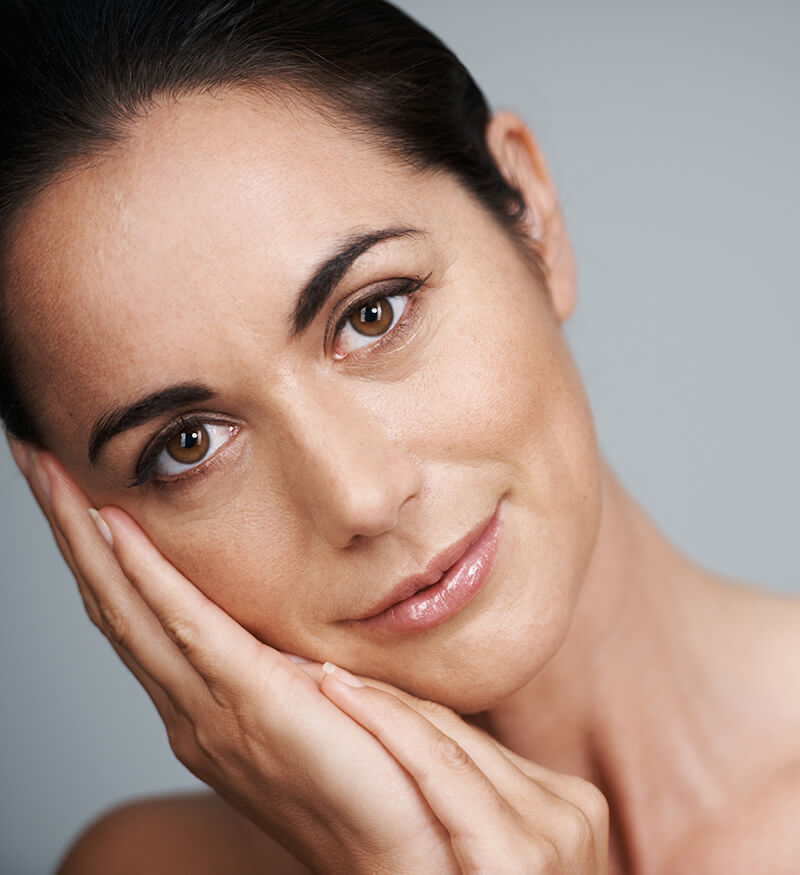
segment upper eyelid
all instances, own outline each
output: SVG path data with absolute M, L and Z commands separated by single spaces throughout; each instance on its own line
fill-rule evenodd
M 400 276 L 380 281 L 362 289 L 364 296 L 356 296 L 350 305 L 345 305 L 339 316 L 333 316 L 338 308 L 334 307 L 331 311 L 325 333 L 326 338 L 332 340 L 343 326 L 349 316 L 354 312 L 374 301 L 386 298 L 413 294 L 428 282 L 431 273 L 424 276 L 419 275 L 409 276 Z M 396 284 L 396 290 L 392 290 L 392 284 Z
M 410 227 L 391 227 L 358 235 L 345 240 L 342 249 L 320 268 L 302 292 L 292 317 L 292 337 L 302 333 L 321 311 L 340 284 L 357 266 L 361 258 L 368 258 L 368 254 L 373 248 L 389 244 L 394 240 L 428 238 L 428 233 L 421 229 Z M 326 336 L 329 327 L 326 323 Z
M 343 295 L 339 302 L 332 307 L 326 321 L 324 337 L 330 339 L 332 331 L 338 330 L 341 324 L 352 311 L 364 306 L 371 301 L 381 298 L 388 298 L 393 296 L 390 292 L 393 285 L 397 287 L 397 291 L 392 294 L 397 295 L 407 294 L 407 289 L 403 289 L 403 285 L 413 289 L 419 283 L 427 282 L 429 275 L 423 278 L 418 274 L 401 274 L 364 285 L 352 296 L 352 302 L 348 304 L 344 303 L 349 295 Z
M 135 479 L 127 486 L 132 487 L 141 485 L 149 479 L 156 459 L 168 441 L 183 429 L 202 424 L 234 425 L 229 417 L 199 410 L 179 413 L 176 418 L 170 420 L 149 437 L 136 462 Z M 341 315 L 335 318 L 334 337 L 351 313 L 383 297 L 391 297 L 414 294 L 430 280 L 431 272 L 426 275 L 398 276 L 376 282 L 363 288 L 363 295 L 357 297 L 341 311 Z M 334 322 L 334 314 L 338 308 L 334 306 L 329 313 L 328 324 Z
M 361 346 L 341 356 L 340 360 L 346 359 L 355 362 L 359 361 L 364 355 L 368 356 L 385 349 L 391 349 L 401 335 L 408 340 L 409 330 L 413 333 L 415 324 L 420 316 L 420 307 L 424 308 L 424 303 L 420 299 L 424 296 L 425 286 L 424 282 L 418 285 L 412 292 L 407 293 L 408 301 L 401 316 L 393 327 L 375 338 L 373 342 Z M 401 347 L 405 345 L 404 341 L 400 340 Z
M 177 418 L 171 419 L 149 437 L 137 459 L 133 481 L 128 484 L 129 488 L 141 485 L 149 479 L 158 456 L 172 437 L 184 429 L 203 424 L 231 424 L 224 416 L 199 411 L 179 413 Z M 418 288 L 427 278 L 398 277 L 376 283 L 371 292 L 366 290 L 363 296 L 356 299 L 344 309 L 340 316 L 336 318 L 333 337 L 337 333 L 349 315 L 360 307 L 366 306 L 370 301 L 393 296 L 391 287 L 393 283 L 397 284 L 397 289 L 394 295 L 408 294 L 411 290 Z M 336 309 L 332 309 L 329 318 L 330 322 Z M 407 286 L 408 292 L 401 287 L 403 283 Z
M 362 309 L 377 301 L 394 297 L 400 297 L 404 294 L 409 294 L 409 292 L 398 291 L 392 294 L 377 292 L 358 299 L 346 307 L 342 314 L 338 318 L 335 326 L 337 331 L 345 324 L 348 318 Z
M 129 488 L 143 484 L 150 476 L 156 460 L 171 438 L 185 429 L 204 424 L 231 425 L 230 419 L 219 415 L 199 411 L 179 414 L 178 418 L 169 421 L 150 437 L 138 457 L 135 469 L 135 479 L 129 484 Z

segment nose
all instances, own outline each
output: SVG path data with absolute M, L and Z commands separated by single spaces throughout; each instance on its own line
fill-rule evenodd
M 417 460 L 393 439 L 384 425 L 367 410 L 348 399 L 343 401 L 330 393 L 314 398 L 305 393 L 301 402 L 296 395 L 288 421 L 288 456 L 283 460 L 289 473 L 295 500 L 299 500 L 311 518 L 323 540 L 333 547 L 344 548 L 365 537 L 375 537 L 391 530 L 397 525 L 402 507 L 422 489 L 422 474 Z

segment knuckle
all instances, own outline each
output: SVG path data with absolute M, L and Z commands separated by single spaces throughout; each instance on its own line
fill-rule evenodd
M 536 835 L 529 840 L 527 849 L 528 863 L 525 870 L 540 875 L 562 875 L 565 871 L 569 871 L 564 865 L 560 851 L 555 842 L 545 835 Z
M 198 751 L 207 758 L 214 759 L 217 746 L 217 741 L 216 734 L 203 724 L 197 724 L 193 726 L 193 736 L 195 745 Z
M 592 783 L 579 777 L 573 777 L 571 791 L 574 802 L 583 812 L 594 829 L 603 831 L 607 826 L 609 819 L 609 807 L 608 802 L 601 790 Z
M 565 843 L 571 854 L 584 854 L 590 851 L 594 844 L 594 832 L 591 822 L 583 810 L 575 805 L 569 803 L 565 806 L 563 825 L 565 832 Z
M 190 722 L 193 745 L 206 760 L 217 761 L 234 759 L 244 754 L 246 758 L 252 752 L 250 748 L 253 737 L 257 737 L 257 733 L 248 733 L 244 726 L 242 714 L 217 708 L 212 711 L 205 710 L 201 719 Z
M 201 778 L 211 764 L 217 760 L 216 751 L 219 746 L 217 742 L 217 734 L 202 725 L 198 725 L 177 710 L 174 715 L 164 721 L 169 745 L 176 758 L 194 774 Z
M 433 743 L 433 755 L 436 760 L 451 769 L 466 770 L 472 768 L 473 764 L 472 760 L 469 755 L 457 742 L 447 735 L 442 734 L 438 734 Z
M 586 782 L 584 801 L 583 799 L 583 809 L 596 830 L 604 831 L 608 828 L 609 818 L 609 805 L 605 796 L 599 788 L 588 782 Z
M 171 722 L 166 722 L 165 725 L 169 746 L 176 757 L 184 764 L 189 765 L 194 753 L 193 745 L 188 742 L 188 737 L 183 725 Z
M 194 628 L 182 617 L 178 615 L 167 615 L 162 618 L 162 625 L 168 635 L 173 641 L 181 652 L 185 654 L 191 653 L 194 648 L 196 636 Z
M 110 604 L 98 604 L 98 610 L 100 623 L 100 627 L 104 633 L 115 645 L 122 647 L 126 647 L 128 642 L 128 625 L 124 613 L 114 605 Z

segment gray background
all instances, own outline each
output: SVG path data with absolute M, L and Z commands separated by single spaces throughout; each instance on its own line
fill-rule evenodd
M 800 296 L 798 292 L 800 123 L 798 117 L 800 10 L 793 2 L 639 3 L 409 0 L 401 4 L 443 37 L 463 58 L 494 103 L 524 115 L 541 140 L 559 186 L 580 269 L 580 305 L 568 332 L 593 402 L 601 444 L 619 475 L 675 543 L 706 566 L 783 592 L 800 592 L 795 550 L 800 482 L 797 459 Z M 2 612 L 0 619 L 0 817 L 0 872 L 9 875 L 49 872 L 70 836 L 103 808 L 137 794 L 195 786 L 195 780 L 172 758 L 159 720 L 149 701 L 84 615 L 77 593 L 4 446 L 0 453 L 0 537 Z

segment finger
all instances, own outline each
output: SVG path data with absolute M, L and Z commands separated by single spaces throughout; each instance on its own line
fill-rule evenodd
M 597 835 L 585 812 L 520 774 L 516 787 L 526 786 L 528 792 L 522 805 L 510 804 L 481 770 L 463 747 L 400 698 L 362 682 L 327 662 L 321 689 L 336 704 L 374 735 L 414 779 L 433 812 L 449 833 L 454 855 L 466 871 L 567 871 L 573 863 L 583 867 L 591 859 L 598 874 L 606 871 L 606 844 L 604 835 Z
M 102 515 L 112 534 L 114 552 L 122 570 L 158 620 L 168 636 L 205 681 L 215 698 L 227 701 L 234 695 L 250 694 L 252 678 L 257 677 L 260 687 L 274 685 L 286 688 L 295 687 L 298 677 L 304 677 L 295 664 L 257 639 L 198 589 L 165 558 L 129 515 L 118 508 L 103 508 Z
M 167 725 L 178 720 L 184 714 L 181 710 L 165 691 L 135 660 L 130 653 L 111 641 L 111 646 L 123 663 L 143 688 L 153 703 L 162 718 Z
M 51 529 L 55 529 L 50 499 L 50 481 L 42 466 L 39 451 L 33 450 L 30 455 L 30 459 L 27 480 L 32 493 L 40 509 L 50 525 Z
M 54 521 L 51 508 L 49 491 L 50 487 L 49 480 L 41 468 L 41 464 L 36 462 L 36 451 L 21 442 L 9 438 L 9 445 L 13 447 L 14 456 L 21 471 L 25 476 L 32 494 L 47 521 L 60 553 L 68 566 L 76 582 L 85 609 L 94 625 L 100 628 L 100 619 L 96 601 L 81 574 L 71 550 L 63 534 Z
M 94 594 L 84 579 L 65 537 L 56 527 L 52 527 L 54 538 L 61 554 L 71 571 L 79 592 L 85 610 L 91 622 L 103 633 L 101 612 Z
M 102 633 L 106 634 L 102 617 L 96 598 L 83 576 L 64 535 L 54 520 L 50 499 L 50 491 L 51 487 L 49 477 L 41 462 L 37 460 L 37 452 L 12 438 L 9 443 L 17 463 L 29 484 L 32 494 L 47 520 L 59 550 L 74 577 L 85 610 L 91 621 Z M 166 695 L 125 650 L 106 635 L 107 639 L 120 658 L 144 688 L 162 715 L 170 712 L 171 703 Z
M 359 678 L 363 683 L 392 694 L 433 724 L 461 746 L 511 806 L 541 828 L 549 828 L 554 835 L 565 833 L 564 824 L 580 827 L 588 823 L 591 830 L 598 873 L 606 870 L 607 860 L 609 812 L 606 799 L 597 787 L 581 778 L 556 772 L 529 760 L 506 747 L 483 729 L 467 722 L 452 710 L 438 703 L 420 699 L 403 690 L 370 678 Z M 326 677 L 322 666 L 310 662 L 304 669 L 320 682 Z
M 69 546 L 54 520 L 50 500 L 50 485 L 49 478 L 37 458 L 38 454 L 36 450 L 29 449 L 26 463 L 19 462 L 21 470 L 25 476 L 32 494 L 35 500 L 46 519 L 62 556 L 77 580 L 80 575 L 76 563 Z
M 60 552 L 72 573 L 85 609 L 91 621 L 100 631 L 104 633 L 102 617 L 94 594 L 85 581 L 66 539 L 54 520 L 50 500 L 50 487 L 49 478 L 46 473 L 36 461 L 36 452 L 11 438 L 9 444 L 19 467 L 26 478 L 33 494 L 48 522 Z M 177 713 L 174 704 L 163 689 L 153 680 L 127 651 L 112 640 L 108 639 L 115 652 L 145 690 L 164 721 L 176 721 Z
M 557 774 L 525 759 L 504 746 L 484 730 L 466 722 L 460 715 L 440 703 L 422 699 L 383 681 L 363 676 L 356 677 L 365 684 L 393 695 L 412 708 L 437 727 L 442 732 L 457 741 L 470 755 L 479 767 L 496 785 L 503 775 L 517 781 L 520 776 L 550 778 Z M 322 663 L 308 661 L 301 665 L 302 670 L 320 685 L 327 674 Z
M 550 792 L 555 792 L 555 781 L 560 775 L 526 759 L 503 745 L 484 730 L 465 721 L 460 715 L 439 703 L 421 699 L 401 689 L 379 680 L 360 676 L 360 680 L 366 684 L 394 695 L 460 744 L 503 795 L 508 798 L 524 792 L 529 798 L 532 791 L 526 779 L 534 779 Z M 326 674 L 321 663 L 308 663 L 302 666 L 303 670 L 317 682 L 321 683 Z
M 87 611 L 118 652 L 124 651 L 139 668 L 141 675 L 148 675 L 181 710 L 189 710 L 194 703 L 206 701 L 207 691 L 205 684 L 164 631 L 158 620 L 126 578 L 115 557 L 88 514 L 89 501 L 62 467 L 49 454 L 40 453 L 34 458 L 32 479 L 36 482 L 46 478 L 47 485 L 37 482 L 37 489 L 51 512 L 54 530 L 65 543 L 65 550 L 72 558 L 80 587 L 86 591 Z
M 11 455 L 20 471 L 26 479 L 29 477 L 30 471 L 32 445 L 27 442 L 24 442 L 12 436 L 6 432 L 6 437 Z
M 303 703 L 316 715 L 325 699 L 294 663 L 255 638 L 201 592 L 167 561 L 133 520 L 120 508 L 104 508 L 101 517 L 113 542 L 111 550 L 88 517 L 89 501 L 58 462 L 48 454 L 41 455 L 51 482 L 52 504 L 56 519 L 97 602 L 111 641 L 130 653 L 137 664 L 164 690 L 179 712 L 198 715 L 211 701 L 226 708 L 243 701 L 265 701 L 267 690 L 274 708 L 265 710 L 265 714 L 287 717 Z
M 448 831 L 456 856 L 461 860 L 473 860 L 484 854 L 487 840 L 501 848 L 505 837 L 519 825 L 514 811 L 461 745 L 396 696 L 369 685 L 351 686 L 359 680 L 327 663 L 321 689 L 330 699 L 374 735 L 411 775 L 434 813 Z

